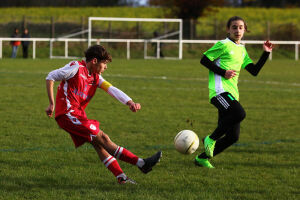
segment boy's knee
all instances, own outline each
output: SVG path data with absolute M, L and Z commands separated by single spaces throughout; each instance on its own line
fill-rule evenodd
M 244 120 L 246 116 L 246 113 L 244 109 L 241 109 L 239 113 L 238 118 L 240 122 Z
M 104 145 L 102 144 L 107 144 L 110 140 L 109 136 L 102 131 L 100 130 L 96 137 L 96 140 L 101 144 Z
M 246 116 L 246 114 L 245 110 L 241 107 L 236 107 L 238 108 L 234 109 L 234 114 L 235 122 L 240 122 L 244 120 Z

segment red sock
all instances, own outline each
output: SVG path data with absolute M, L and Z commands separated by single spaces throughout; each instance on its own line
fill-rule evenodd
M 129 163 L 133 165 L 137 165 L 136 164 L 138 160 L 138 157 L 126 149 L 122 147 L 118 146 L 118 147 L 115 152 L 114 155 L 117 158 L 125 162 Z
M 121 174 L 123 174 L 123 172 L 117 161 L 113 156 L 110 156 L 108 157 L 102 161 L 104 164 L 114 175 L 115 176 L 117 177 L 118 176 Z

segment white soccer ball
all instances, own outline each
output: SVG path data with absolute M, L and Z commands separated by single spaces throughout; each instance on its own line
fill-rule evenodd
M 199 139 L 197 135 L 197 134 L 190 130 L 182 130 L 175 136 L 174 140 L 174 144 L 177 151 L 183 154 L 190 154 L 194 153 L 197 149 L 199 145 Z

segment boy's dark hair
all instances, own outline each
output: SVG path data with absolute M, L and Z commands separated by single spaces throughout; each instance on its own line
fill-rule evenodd
M 106 50 L 103 46 L 99 45 L 92 45 L 94 46 L 90 46 L 84 53 L 86 58 L 86 62 L 88 62 L 92 60 L 93 58 L 97 58 L 98 62 L 108 60 L 106 61 L 112 62 L 112 58 L 111 56 Z
M 231 25 L 232 22 L 234 21 L 238 21 L 239 20 L 243 21 L 246 32 L 249 32 L 251 31 L 248 31 L 247 26 L 247 25 L 244 19 L 238 16 L 234 16 L 230 18 L 227 23 L 227 28 L 229 29 Z

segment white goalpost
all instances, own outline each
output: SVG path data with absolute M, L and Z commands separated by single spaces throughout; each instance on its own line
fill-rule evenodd
M 182 19 L 172 19 L 150 18 L 125 18 L 103 17 L 88 17 L 88 47 L 94 42 L 98 43 L 103 42 L 117 42 L 126 43 L 127 47 L 127 59 L 130 59 L 130 43 L 144 43 L 144 59 L 156 59 L 163 58 L 160 56 L 161 50 L 161 44 L 163 43 L 167 44 L 168 43 L 178 44 L 178 57 L 162 57 L 165 59 L 182 59 Z M 165 34 L 158 37 L 153 38 L 135 39 L 128 39 L 98 38 L 93 38 L 92 33 L 93 24 L 91 23 L 94 21 L 119 22 L 157 22 L 174 23 L 178 23 L 178 31 L 173 31 L 175 32 Z M 148 43 L 156 43 L 156 56 L 148 56 L 147 47 Z M 178 35 L 178 39 L 167 39 L 167 37 L 175 36 Z

